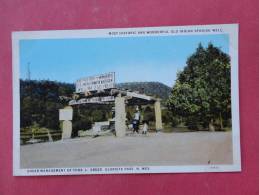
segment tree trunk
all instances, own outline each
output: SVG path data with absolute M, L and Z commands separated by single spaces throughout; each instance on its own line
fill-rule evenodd
M 220 129 L 223 130 L 224 126 L 223 128 L 223 124 L 222 115 L 220 111 L 220 119 L 219 117 L 220 123 Z
M 78 109 L 77 109 L 79 117 L 81 114 L 80 109 L 80 105 L 77 106 Z

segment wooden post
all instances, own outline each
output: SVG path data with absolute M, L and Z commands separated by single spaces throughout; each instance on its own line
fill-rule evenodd
M 156 131 L 159 131 L 163 129 L 162 124 L 161 108 L 160 100 L 157 100 L 154 104 L 155 114 L 155 118 L 156 122 L 155 120 L 156 124 L 155 122 L 156 126 Z
M 126 134 L 126 123 L 125 125 L 126 119 L 125 101 L 125 98 L 120 95 L 115 98 L 115 126 L 116 136 L 119 137 L 124 137 Z

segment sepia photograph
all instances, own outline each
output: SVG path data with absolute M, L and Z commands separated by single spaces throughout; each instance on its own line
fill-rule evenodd
M 13 174 L 17 176 L 42 175 L 104 174 L 139 173 L 161 173 L 241 171 L 240 152 L 238 73 L 238 24 L 223 24 L 217 25 L 183 26 L 78 30 L 33 31 L 12 32 L 13 70 Z

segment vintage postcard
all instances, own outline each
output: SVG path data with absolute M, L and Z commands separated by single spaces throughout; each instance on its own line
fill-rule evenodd
M 239 99 L 238 84 L 238 24 L 221 24 L 216 25 L 178 26 L 81 30 L 33 31 L 13 32 L 12 37 L 13 67 L 13 172 L 14 176 L 97 174 L 207 172 L 225 172 L 241 171 L 240 152 Z

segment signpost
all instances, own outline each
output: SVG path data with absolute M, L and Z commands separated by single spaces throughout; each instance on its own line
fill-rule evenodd
M 111 73 L 99 74 L 101 75 L 92 76 L 80 79 L 76 81 L 76 93 L 82 93 L 90 91 L 95 91 L 107 89 L 115 88 L 115 72 L 109 72 Z
M 115 100 L 114 96 L 106 96 L 102 97 L 95 97 L 87 98 L 83 98 L 79 100 L 71 100 L 69 103 L 70 106 L 80 104 L 93 103 L 104 104 L 115 101 Z
M 59 120 L 63 120 L 64 121 L 68 120 L 72 120 L 73 115 L 73 111 L 72 107 L 66 107 L 63 109 L 59 109 Z

